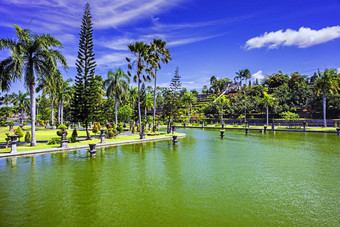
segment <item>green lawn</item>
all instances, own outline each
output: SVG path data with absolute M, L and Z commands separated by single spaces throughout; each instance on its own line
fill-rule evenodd
M 36 150 L 43 149 L 56 148 L 60 147 L 60 144 L 50 145 L 45 144 L 47 143 L 38 143 L 36 147 L 32 147 L 28 144 L 20 145 L 17 146 L 17 150 L 18 152 L 23 151 Z M 36 132 L 37 134 L 37 140 L 45 140 L 53 138 L 51 137 L 57 138 L 61 138 L 56 135 L 56 130 L 52 130 L 48 131 L 44 131 Z M 104 142 L 118 142 L 122 141 L 135 140 L 139 139 L 139 134 L 133 134 L 135 135 L 119 136 L 119 135 L 115 138 L 110 139 L 106 138 Z M 91 144 L 96 143 L 94 144 L 100 143 L 100 139 L 96 138 L 94 138 L 90 140 L 85 140 L 73 143 L 69 143 L 69 146 L 75 146 Z M 161 134 L 163 135 L 147 136 L 145 137 L 147 138 L 158 138 L 173 135 L 171 134 Z M 0 153 L 9 152 L 10 152 L 11 148 L 10 147 L 8 148 L 2 148 L 0 149 Z M 78 136 L 85 136 L 87 132 L 83 131 L 78 131 Z M 69 134 L 67 135 L 71 135 L 73 130 L 67 130 Z M 176 133 L 175 135 L 180 135 L 180 133 Z M 1 141 L 5 141 L 3 137 Z M 92 133 L 91 131 L 91 135 L 95 135 Z

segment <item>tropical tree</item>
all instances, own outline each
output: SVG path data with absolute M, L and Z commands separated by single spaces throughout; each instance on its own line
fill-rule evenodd
M 30 109 L 31 117 L 31 136 L 32 134 L 31 146 L 36 146 L 35 125 L 36 116 L 35 109 L 35 95 L 36 77 L 43 77 L 49 75 L 50 72 L 54 72 L 57 68 L 57 63 L 61 63 L 66 69 L 67 67 L 66 60 L 57 48 L 61 48 L 62 46 L 58 40 L 47 34 L 40 35 L 33 33 L 28 29 L 22 29 L 18 26 L 14 25 L 16 30 L 17 40 L 0 38 L 0 50 L 6 48 L 11 51 L 11 56 L 0 62 L 0 72 L 1 90 L 8 90 L 12 81 L 16 79 L 24 77 L 25 84 L 28 88 L 30 93 L 30 101 L 31 105 Z
M 141 42 L 135 42 L 137 43 L 129 44 L 128 47 L 131 52 L 132 52 L 136 59 L 132 60 L 128 58 L 125 59 L 129 62 L 128 66 L 129 70 L 133 69 L 133 65 L 136 64 L 136 73 L 133 78 L 134 82 L 138 82 L 138 113 L 139 125 L 141 126 L 141 118 L 140 97 L 140 87 L 142 80 L 146 81 L 150 81 L 151 79 L 148 74 L 148 76 L 143 75 L 143 72 L 147 72 L 146 70 L 146 66 L 149 56 L 150 46 Z M 142 127 L 139 127 L 140 129 L 140 134 L 142 134 Z M 129 71 L 128 70 L 128 75 L 131 76 L 131 72 Z
M 58 84 L 57 94 L 56 96 L 56 100 L 58 103 L 58 119 L 60 124 L 63 124 L 64 114 L 64 102 L 69 101 L 73 98 L 74 91 L 72 86 L 70 86 L 70 82 L 72 82 L 72 79 L 69 79 L 65 81 L 62 79 L 61 79 Z
M 170 52 L 166 47 L 166 42 L 160 39 L 154 39 L 152 43 L 150 43 L 152 53 L 150 56 L 151 63 L 152 69 L 152 75 L 154 79 L 154 92 L 153 96 L 154 101 L 153 108 L 153 126 L 155 126 L 156 105 L 157 81 L 157 73 L 158 69 L 161 69 L 160 61 L 167 64 L 172 59 L 170 56 Z
M 190 109 L 194 103 L 195 104 L 197 101 L 197 99 L 192 92 L 188 92 L 184 94 L 182 98 L 182 103 L 188 107 L 188 124 L 190 124 Z
M 330 93 L 333 94 L 338 93 L 339 87 L 339 80 L 340 82 L 339 75 L 338 76 L 337 73 L 336 69 L 328 70 L 327 68 L 322 75 L 318 78 L 316 80 L 315 91 L 318 96 L 322 93 L 323 107 L 323 111 L 324 127 L 327 127 L 326 116 L 326 94 Z
M 107 75 L 108 79 L 104 81 L 104 86 L 106 90 L 106 96 L 109 97 L 114 97 L 115 101 L 115 123 L 117 126 L 118 122 L 118 103 L 122 102 L 122 97 L 123 95 L 128 93 L 129 92 L 129 88 L 130 78 L 125 74 L 123 70 L 119 68 L 114 71 L 116 72 L 109 71 Z
M 72 120 L 86 123 L 85 124 L 87 137 L 88 141 L 91 139 L 89 129 L 89 122 L 95 121 L 98 116 L 96 113 L 96 102 L 95 98 L 97 90 L 95 86 L 96 82 L 94 80 L 96 63 L 93 51 L 93 38 L 92 17 L 90 11 L 90 5 L 86 2 L 82 20 L 82 24 L 80 34 L 78 56 L 76 61 L 77 75 L 75 81 L 75 91 L 74 96 L 71 102 L 71 110 Z
M 275 100 L 273 96 L 274 95 L 269 94 L 265 91 L 263 91 L 263 97 L 261 101 L 262 104 L 266 106 L 266 124 L 268 127 L 269 123 L 269 105 L 271 108 L 274 104 L 274 100 Z
M 144 101 L 145 113 L 145 124 L 147 121 L 147 111 L 154 107 L 153 98 L 151 95 L 151 93 L 147 93 L 144 98 L 145 100 L 144 99 L 145 103 Z
M 57 91 L 62 79 L 62 76 L 59 70 L 55 70 L 57 71 L 51 73 L 44 77 L 38 78 L 38 85 L 36 89 L 37 92 L 43 91 L 43 95 L 47 95 L 50 97 L 51 103 L 51 124 L 53 127 L 54 123 L 54 105 L 56 100 L 57 92 Z
M 228 98 L 224 95 L 221 96 L 221 97 L 216 100 L 216 103 L 219 108 L 219 110 L 221 118 L 221 124 L 223 124 L 223 108 L 225 104 L 229 103 L 229 99 L 226 99 Z
M 24 93 L 20 91 L 19 91 L 18 95 L 16 95 L 13 101 L 14 105 L 18 107 L 21 111 L 21 124 L 25 123 L 24 122 L 24 111 L 29 109 L 30 103 L 29 97 L 28 99 L 29 94 L 28 92 Z

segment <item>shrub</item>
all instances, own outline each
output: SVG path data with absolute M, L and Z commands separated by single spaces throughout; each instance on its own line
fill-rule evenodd
M 25 137 L 25 142 L 30 142 L 31 140 L 31 134 L 28 132 L 26 132 Z
M 66 125 L 62 124 L 61 124 L 56 128 L 61 129 L 66 129 L 68 127 Z
M 17 127 L 17 129 L 15 131 L 15 135 L 17 135 L 19 139 L 19 143 L 20 141 L 20 137 L 21 139 L 24 135 L 23 131 L 21 127 Z
M 57 138 L 53 138 L 49 140 L 47 144 L 50 145 L 59 144 L 61 140 L 62 139 Z
M 77 130 L 75 127 L 72 133 L 72 137 L 77 138 L 78 136 Z
M 46 125 L 44 123 L 44 121 L 40 121 L 40 125 L 42 126 Z
M 71 143 L 75 143 L 77 141 L 76 138 L 77 137 L 71 137 L 67 140 Z
M 242 124 L 241 127 L 246 127 L 246 125 L 244 124 Z
M 116 132 L 117 130 L 116 125 L 117 124 L 113 123 L 112 128 L 113 132 Z
M 217 122 L 216 121 L 215 127 L 220 127 L 221 125 Z
M 109 130 L 108 133 L 108 137 L 110 138 L 114 137 L 115 134 L 114 134 L 113 130 Z
M 57 133 L 57 135 L 61 137 L 62 135 L 62 130 L 59 130 L 55 133 Z M 66 135 L 68 135 L 67 131 L 66 130 Z
M 120 132 L 122 132 L 124 130 L 123 125 L 122 123 L 118 123 L 117 131 L 118 130 Z
M 6 124 L 9 126 L 14 126 L 14 122 L 12 121 L 10 121 Z
M 6 141 L 6 147 L 7 149 L 10 139 L 11 141 L 10 134 L 9 133 L 5 133 L 6 137 L 5 139 Z
M 239 127 L 237 123 L 236 123 L 232 126 L 235 127 Z
M 336 129 L 338 127 L 337 123 L 335 123 L 334 126 Z M 307 124 L 306 125 L 307 127 Z
M 156 125 L 154 125 L 152 129 L 153 133 L 154 132 L 158 131 L 158 129 Z
M 96 125 L 95 123 L 92 129 L 92 132 L 96 134 L 97 134 L 99 130 L 98 129 L 97 123 Z
M 132 128 L 131 132 L 134 134 L 136 130 L 135 127 L 134 123 L 132 126 Z
M 106 123 L 106 125 L 105 125 L 107 129 L 113 128 L 111 127 L 113 126 L 109 123 Z

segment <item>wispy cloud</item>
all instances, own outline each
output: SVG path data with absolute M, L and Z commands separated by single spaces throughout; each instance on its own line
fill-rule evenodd
M 218 35 L 209 36 L 197 37 L 198 36 L 188 38 L 178 39 L 172 40 L 167 43 L 167 45 L 171 47 L 172 46 L 176 46 L 188 44 L 197 42 L 213 38 L 224 35 L 225 34 L 220 34 Z
M 254 80 L 259 79 L 257 80 L 262 80 L 266 77 L 263 75 L 263 71 L 261 70 L 259 70 L 259 71 L 252 75 L 252 77 Z
M 340 38 L 340 26 L 334 26 L 332 27 L 328 27 L 318 30 L 313 30 L 309 28 L 302 27 L 298 30 L 287 29 L 286 31 L 281 30 L 274 32 L 265 33 L 261 36 L 255 37 L 247 41 L 244 47 L 249 50 L 250 49 L 266 47 L 270 49 L 278 48 L 280 46 L 296 46 L 300 48 L 305 48 L 327 42 L 334 39 Z

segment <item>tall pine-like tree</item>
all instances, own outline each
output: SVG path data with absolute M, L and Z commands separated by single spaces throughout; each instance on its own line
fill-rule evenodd
M 95 120 L 96 116 L 96 111 L 95 104 L 96 100 L 94 97 L 97 91 L 94 81 L 94 77 L 96 64 L 93 51 L 93 40 L 92 17 L 90 11 L 90 5 L 86 3 L 84 12 L 80 34 L 79 49 L 78 54 L 78 58 L 76 62 L 77 74 L 75 81 L 75 93 L 74 97 L 72 101 L 72 120 L 82 122 L 84 123 L 86 127 L 87 139 L 91 139 L 89 132 L 88 126 L 91 121 Z

